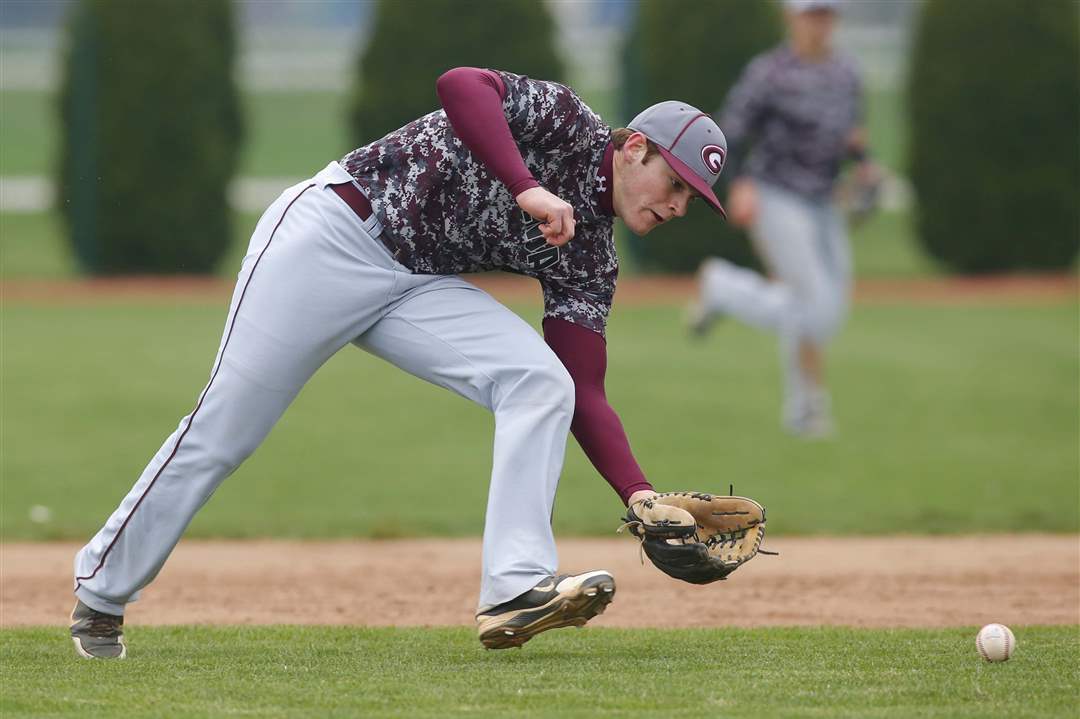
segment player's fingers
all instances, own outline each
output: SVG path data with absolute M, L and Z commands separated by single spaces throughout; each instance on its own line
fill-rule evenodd
M 560 246 L 566 244 L 570 238 L 565 232 L 557 232 L 552 229 L 550 225 L 541 225 L 540 228 L 545 238 L 546 244 L 554 246 Z
M 556 246 L 561 246 L 569 242 L 574 236 L 576 224 L 573 215 L 573 209 L 569 204 L 565 204 L 559 211 L 558 215 L 559 225 L 559 231 L 552 234 L 546 237 L 548 244 Z
M 556 211 L 549 214 L 547 225 L 551 229 L 553 236 L 561 235 L 563 231 L 563 218 L 562 214 Z
M 548 214 L 548 221 L 541 226 L 541 230 L 544 234 L 547 243 L 551 245 L 557 245 L 562 244 L 561 240 L 564 230 L 563 217 L 557 210 Z

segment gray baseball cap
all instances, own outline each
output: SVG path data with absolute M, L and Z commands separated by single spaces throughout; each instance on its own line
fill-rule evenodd
M 727 143 L 724 134 L 709 115 L 686 103 L 675 101 L 666 101 L 651 106 L 636 116 L 626 127 L 643 134 L 657 146 L 661 154 L 675 172 L 706 200 L 716 211 L 726 218 L 726 213 L 712 189 L 720 174 L 726 161 Z
M 784 4 L 787 9 L 796 13 L 807 12 L 817 10 L 825 10 L 838 11 L 840 6 L 839 0 L 785 0 Z

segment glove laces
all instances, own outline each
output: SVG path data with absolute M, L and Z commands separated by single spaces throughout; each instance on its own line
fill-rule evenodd
M 624 529 L 630 529 L 630 531 L 639 542 L 639 558 L 641 565 L 645 564 L 644 544 L 645 540 L 645 533 L 643 529 L 643 522 L 636 520 L 628 520 L 616 529 L 616 533 L 622 533 Z

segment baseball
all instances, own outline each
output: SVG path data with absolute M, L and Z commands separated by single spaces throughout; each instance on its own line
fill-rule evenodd
M 1016 649 L 1016 640 L 1012 631 L 1004 624 L 992 623 L 981 628 L 976 637 L 976 646 L 980 655 L 988 662 L 1002 662 L 1008 660 Z

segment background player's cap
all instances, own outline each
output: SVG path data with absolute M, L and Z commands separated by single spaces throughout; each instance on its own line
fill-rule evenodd
M 672 169 L 725 218 L 726 214 L 712 189 L 719 176 L 726 161 L 727 149 L 726 138 L 718 126 L 709 115 L 688 104 L 676 101 L 666 101 L 651 106 L 636 116 L 626 127 L 643 134 L 655 144 Z
M 835 11 L 839 10 L 840 4 L 839 0 L 785 0 L 784 5 L 788 10 L 796 13 L 807 12 L 817 10 L 830 10 Z

